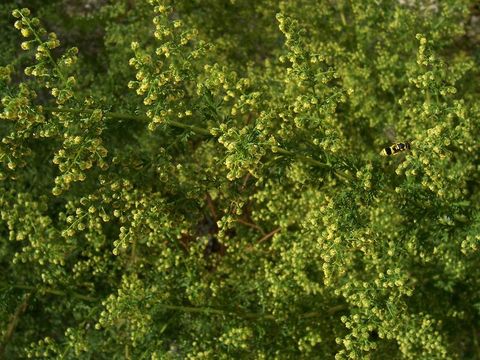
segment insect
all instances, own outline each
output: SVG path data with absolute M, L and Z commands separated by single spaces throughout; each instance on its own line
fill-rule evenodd
M 411 148 L 411 146 L 410 142 L 399 142 L 401 143 L 396 143 L 390 146 L 383 149 L 380 153 L 383 156 L 387 156 L 396 155 L 404 151 L 412 149 Z
M 394 130 L 393 126 L 387 126 L 384 130 L 384 132 L 388 139 L 394 143 L 391 146 L 383 148 L 379 155 L 386 156 L 396 155 L 411 149 L 411 141 L 398 142 L 395 130 Z

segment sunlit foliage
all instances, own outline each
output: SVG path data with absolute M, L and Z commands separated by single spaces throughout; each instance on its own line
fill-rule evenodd
M 151 0 L 15 1 L 0 4 L 0 45 L 0 271 L 0 358 L 119 359 L 470 359 L 480 358 L 480 172 L 480 11 L 475 1 L 455 0 L 352 1 L 276 0 Z M 410 141 L 412 150 L 390 157 L 379 156 L 383 148 L 402 141 Z

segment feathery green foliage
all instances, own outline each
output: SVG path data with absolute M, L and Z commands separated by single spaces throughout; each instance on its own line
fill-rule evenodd
M 419 1 L 206 0 L 182 1 L 163 0 L 69 1 L 30 1 L 26 10 L 26 0 L 0 4 L 2 15 L 2 27 L 0 63 L 0 270 L 0 358 L 113 359 L 480 359 L 480 172 L 479 149 L 480 125 L 480 8 L 471 0 Z M 410 141 L 412 150 L 392 157 L 379 156 L 381 149 L 392 144 L 387 135 L 395 130 L 398 142 Z

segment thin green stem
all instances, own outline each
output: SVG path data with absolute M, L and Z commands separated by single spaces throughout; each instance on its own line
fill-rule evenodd
M 103 115 L 108 118 L 114 119 L 125 120 L 133 120 L 142 122 L 146 122 L 150 121 L 150 117 L 138 115 L 133 115 L 115 112 L 105 112 Z M 193 125 L 186 124 L 173 120 L 169 120 L 165 122 L 168 125 L 187 130 L 203 135 L 208 136 L 212 136 L 209 130 Z M 76 109 L 66 108 L 48 107 L 44 107 L 44 109 L 50 112 L 64 113 L 83 114 L 91 114 L 95 110 L 89 109 Z
M 341 10 L 340 8 L 340 16 L 343 26 L 345 26 L 345 28 L 348 24 L 346 20 L 346 18 L 342 8 Z
M 275 146 L 271 149 L 275 152 L 286 155 L 291 157 L 295 157 L 303 162 L 308 163 L 314 166 L 331 170 L 335 173 L 336 176 L 346 181 L 353 181 L 353 177 L 347 174 L 333 169 L 331 165 L 327 164 L 303 155 L 281 148 L 277 146 Z
M 156 304 L 161 308 L 168 310 L 172 310 L 184 312 L 195 313 L 209 314 L 224 315 L 231 315 L 246 319 L 259 320 L 276 320 L 275 316 L 270 314 L 252 313 L 244 313 L 240 312 L 217 309 L 206 307 L 200 307 L 182 306 L 163 304 Z M 327 315 L 333 315 L 338 312 L 346 309 L 348 307 L 343 304 L 333 306 L 333 307 L 324 312 L 310 312 L 302 314 L 299 316 L 301 319 L 305 319 L 321 317 Z
M 271 148 L 274 152 L 292 157 L 295 157 L 305 162 L 318 167 L 331 169 L 329 168 L 332 168 L 327 164 L 321 162 L 308 157 L 279 147 L 275 146 Z
M 182 312 L 197 313 L 207 314 L 226 315 L 241 315 L 235 312 L 231 311 L 217 309 L 206 307 L 179 306 L 175 305 L 161 304 L 155 304 L 159 307 L 166 310 L 173 310 Z
M 26 290 L 31 291 L 35 291 L 38 293 L 43 293 L 60 296 L 71 296 L 78 299 L 93 302 L 98 300 L 90 296 L 86 295 L 79 294 L 75 292 L 67 292 L 55 289 L 47 288 L 38 288 L 33 286 L 25 285 L 19 284 L 21 285 L 14 285 L 2 283 L 1 286 L 2 288 L 9 287 L 13 288 Z

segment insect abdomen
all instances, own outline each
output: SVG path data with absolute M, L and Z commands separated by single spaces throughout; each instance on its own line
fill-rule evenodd
M 386 156 L 388 156 L 392 155 L 392 151 L 390 147 L 387 147 L 383 149 L 382 154 Z

